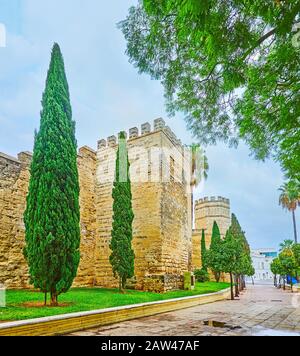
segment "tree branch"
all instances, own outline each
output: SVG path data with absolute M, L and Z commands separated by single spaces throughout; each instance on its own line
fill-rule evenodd
M 247 50 L 245 54 L 243 55 L 242 60 L 243 62 L 255 49 L 255 48 L 259 47 L 262 43 L 270 37 L 274 35 L 276 33 L 277 29 L 278 28 L 274 28 L 262 36 L 257 42 L 254 46 Z

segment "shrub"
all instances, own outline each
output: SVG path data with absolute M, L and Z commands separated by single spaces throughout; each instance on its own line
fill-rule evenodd
M 200 283 L 208 282 L 210 280 L 209 273 L 208 274 L 207 270 L 203 269 L 197 269 L 199 270 L 195 270 L 194 273 L 195 277 L 197 282 L 202 282 Z

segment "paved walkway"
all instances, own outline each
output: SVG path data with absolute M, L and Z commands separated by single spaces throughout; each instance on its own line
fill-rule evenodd
M 300 336 L 300 294 L 293 294 L 288 291 L 284 292 L 275 288 L 270 285 L 248 286 L 247 291 L 242 294 L 239 300 L 219 302 L 153 316 L 120 323 L 87 331 L 78 332 L 70 335 L 82 335 L 87 336 L 91 335 L 106 336 L 190 336 L 237 335 L 255 335 L 259 336 L 272 335 L 295 335 Z

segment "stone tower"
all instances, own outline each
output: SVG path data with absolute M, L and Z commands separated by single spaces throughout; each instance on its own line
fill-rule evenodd
M 183 163 L 184 157 L 184 148 L 181 143 L 162 119 L 156 119 L 153 132 L 149 123 L 142 124 L 140 135 L 138 128 L 129 129 L 128 150 L 132 188 L 134 218 L 133 227 L 133 244 L 135 255 L 135 279 L 133 283 L 137 289 L 160 291 L 183 288 L 183 272 L 190 270 L 192 241 L 191 232 L 191 196 L 187 182 L 184 177 Z M 109 262 L 112 219 L 112 192 L 117 145 L 117 136 L 112 136 L 105 140 L 99 140 L 98 145 L 95 190 L 96 220 L 98 224 L 96 235 L 95 285 L 107 287 L 117 286 L 117 281 L 113 278 L 111 267 Z
M 215 220 L 219 227 L 222 239 L 224 238 L 227 231 L 231 224 L 230 200 L 222 197 L 206 197 L 195 202 L 195 230 L 193 230 L 193 268 L 197 269 L 201 267 L 201 243 L 202 229 L 206 230 L 205 231 L 206 241 L 206 247 L 209 248 L 211 242 L 212 230 L 214 222 Z

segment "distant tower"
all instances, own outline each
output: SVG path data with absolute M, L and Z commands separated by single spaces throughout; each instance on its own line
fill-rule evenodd
M 214 221 L 216 221 L 219 227 L 222 239 L 224 238 L 227 231 L 231 224 L 230 200 L 222 197 L 206 197 L 195 202 L 195 230 L 193 230 L 193 265 L 194 269 L 201 268 L 201 239 L 202 229 L 206 230 L 205 231 L 206 241 L 206 247 L 209 248 L 210 247 L 212 232 Z

